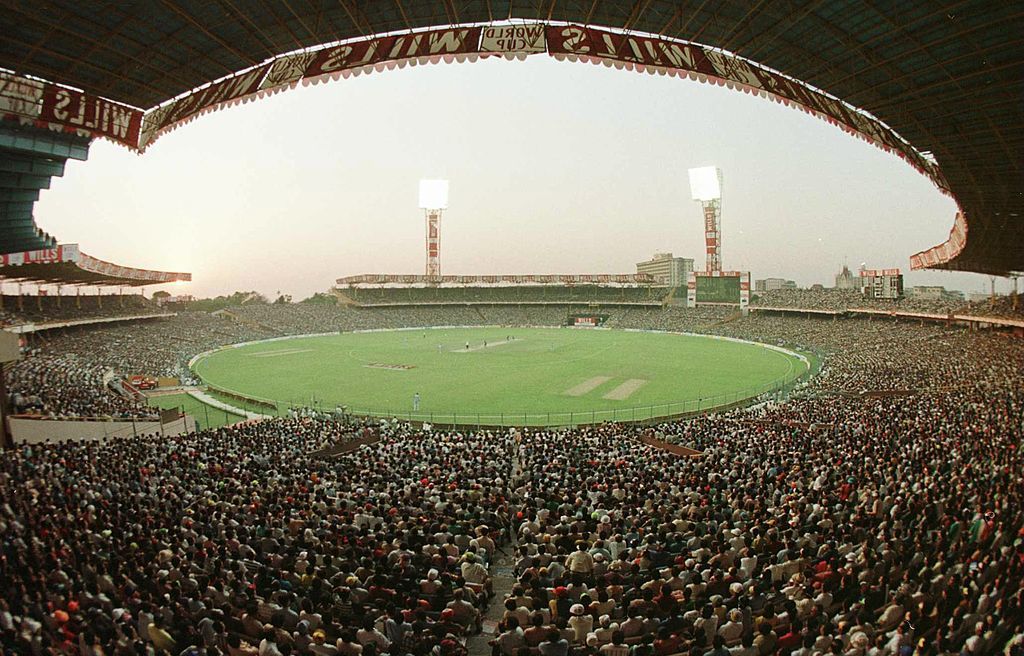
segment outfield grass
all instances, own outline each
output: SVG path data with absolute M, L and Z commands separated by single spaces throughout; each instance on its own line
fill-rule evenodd
M 439 422 L 502 424 L 560 424 L 607 420 L 628 420 L 671 415 L 732 403 L 768 390 L 805 373 L 806 365 L 799 358 L 752 344 L 695 336 L 617 331 L 560 329 L 449 328 L 346 334 L 290 339 L 224 349 L 197 361 L 193 370 L 211 385 L 285 405 L 314 405 L 328 410 L 344 404 L 354 413 L 404 417 Z M 420 393 L 419 412 L 413 412 L 413 396 Z
M 193 417 L 196 421 L 199 428 L 217 428 L 224 425 L 236 423 L 242 421 L 244 417 L 208 405 L 186 394 L 173 394 L 148 398 L 148 405 L 163 408 L 183 408 L 185 413 Z

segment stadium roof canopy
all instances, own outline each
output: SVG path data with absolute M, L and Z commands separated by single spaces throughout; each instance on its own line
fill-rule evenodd
M 172 274 L 166 279 L 139 278 L 129 274 L 115 275 L 91 271 L 71 262 L 43 263 L 0 268 L 0 278 L 7 282 L 25 282 L 35 284 L 80 285 L 106 287 L 136 287 L 161 284 L 180 280 L 187 281 L 186 277 L 172 277 L 182 274 Z
M 62 176 L 67 159 L 86 159 L 90 140 L 80 135 L 22 126 L 5 120 L 0 125 L 0 280 L 14 280 L 40 283 L 136 286 L 191 280 L 191 275 L 185 273 L 152 271 L 121 266 L 105 262 L 81 252 L 76 244 L 59 245 L 57 239 L 36 227 L 33 215 L 33 208 L 41 190 L 49 188 L 52 176 Z
M 65 244 L 42 250 L 0 254 L 0 281 L 14 281 L 40 284 L 114 286 L 143 286 L 191 280 L 191 274 L 185 273 L 154 271 L 122 266 L 103 261 L 81 252 L 77 244 Z
M 916 265 L 1004 274 L 1024 267 L 1024 5 L 986 0 L 921 0 L 885 4 L 872 0 L 811 0 L 807 2 L 728 0 L 299 0 L 281 3 L 247 0 L 214 0 L 207 2 L 82 3 L 75 0 L 53 0 L 45 3 L 7 2 L 0 17 L 0 67 L 65 85 L 146 111 L 200 86 L 265 63 L 277 55 L 332 42 L 430 27 L 515 21 L 575 24 L 680 39 L 722 50 L 804 82 L 878 118 L 942 171 L 938 185 L 951 193 L 963 212 L 947 244 L 920 255 Z

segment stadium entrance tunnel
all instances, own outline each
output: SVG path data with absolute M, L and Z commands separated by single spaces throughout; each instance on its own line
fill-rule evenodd
M 719 336 L 651 331 L 567 328 L 434 327 L 285 337 L 234 345 L 198 355 L 188 364 L 216 399 L 248 413 L 290 415 L 310 412 L 399 420 L 443 426 L 568 426 L 605 423 L 645 423 L 717 412 L 783 398 L 813 375 L 816 356 L 770 345 Z
M 554 2 L 547 6 L 423 0 L 409 13 L 397 3 L 354 14 L 346 6 L 294 11 L 290 26 L 265 7 L 243 7 L 244 20 L 201 5 L 184 10 L 148 5 L 129 19 L 153 28 L 126 35 L 112 25 L 101 52 L 92 40 L 67 35 L 89 34 L 103 16 L 84 15 L 72 0 L 56 0 L 65 30 L 54 34 L 49 7 L 0 15 L 0 29 L 13 43 L 32 43 L 32 49 L 0 47 L 0 87 L 0 114 L 24 125 L 112 140 L 141 152 L 163 135 L 205 113 L 303 85 L 409 66 L 500 57 L 517 60 L 542 53 L 559 60 L 598 64 L 655 75 L 668 75 L 727 87 L 802 109 L 905 160 L 956 201 L 960 209 L 947 243 L 913 256 L 912 268 L 950 268 L 997 274 L 1024 270 L 1021 188 L 1022 151 L 1011 146 L 1024 138 L 1024 111 L 1018 101 L 1024 82 L 1016 73 L 1024 62 L 1013 5 L 986 5 L 984 12 L 965 12 L 958 6 L 910 12 L 898 22 L 870 7 L 837 10 L 827 3 L 792 14 L 789 8 L 727 0 L 719 3 L 601 2 L 586 7 Z M 138 66 L 140 53 L 149 53 L 160 65 Z M 970 58 L 949 44 L 973 43 Z M 90 66 L 65 66 L 68 61 L 89 61 Z

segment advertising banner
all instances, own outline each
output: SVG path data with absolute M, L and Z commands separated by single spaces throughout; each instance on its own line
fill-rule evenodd
M 260 84 L 270 67 L 268 63 L 209 85 L 176 100 L 147 112 L 140 147 L 145 147 L 158 131 L 223 103 L 228 103 L 256 92 Z
M 413 58 L 472 53 L 478 52 L 481 27 L 459 27 L 375 38 L 348 43 L 318 51 L 302 74 L 307 78 L 381 62 Z
M 421 284 L 425 283 L 458 284 L 493 284 L 500 283 L 523 284 L 599 284 L 613 282 L 623 284 L 651 284 L 655 280 L 648 274 L 601 274 L 533 275 L 467 275 L 459 276 L 447 275 L 438 277 L 417 275 L 377 274 L 363 274 L 336 279 L 336 284 L 340 286 L 364 284 Z
M 5 254 L 0 255 L 0 266 L 15 266 L 31 264 L 51 264 L 63 262 L 78 262 L 80 257 L 79 249 L 77 244 L 58 245 L 54 248 Z
M 144 148 L 169 128 L 195 115 L 220 106 L 237 102 L 251 95 L 267 93 L 282 89 L 302 80 L 310 80 L 326 75 L 346 73 L 351 70 L 387 62 L 413 58 L 434 57 L 478 52 L 481 27 L 454 27 L 429 31 L 356 40 L 314 51 L 308 51 L 281 56 L 272 61 L 193 92 L 169 104 L 154 109 L 147 113 L 139 147 Z
M 522 53 L 530 54 L 535 53 L 541 53 L 546 51 L 546 36 L 545 25 L 538 23 L 533 24 L 485 27 L 481 31 L 480 52 L 509 54 Z
M 81 254 L 78 263 L 79 268 L 94 273 L 110 277 L 142 282 L 157 283 L 180 281 L 191 281 L 191 274 L 187 273 L 164 272 L 140 269 L 118 265 L 95 258 L 85 254 Z
M 967 225 L 964 215 L 958 212 L 956 216 L 954 224 L 947 241 L 932 248 L 914 255 L 910 259 L 911 270 L 923 269 L 947 262 L 961 253 L 966 243 Z
M 367 38 L 281 56 L 195 90 L 168 103 L 143 111 L 123 104 L 17 74 L 0 72 L 0 118 L 10 118 L 58 129 L 107 138 L 135 149 L 143 149 L 167 130 L 203 112 L 307 82 L 315 83 L 327 76 L 333 78 L 397 65 L 456 60 L 460 56 L 481 54 L 524 55 L 547 52 L 555 58 L 607 63 L 632 70 L 684 75 L 695 80 L 720 84 L 797 106 L 898 155 L 927 176 L 945 193 L 950 190 L 936 162 L 922 155 L 882 122 L 826 93 L 751 62 L 713 48 L 659 37 L 622 33 L 594 27 L 530 23 L 518 25 L 453 27 Z M 957 239 L 952 239 L 946 245 L 914 256 L 914 268 L 947 259 L 960 251 Z
M 303 80 L 385 62 L 414 58 L 473 53 L 478 52 L 481 27 L 466 28 L 451 28 L 353 41 L 315 51 L 302 52 L 276 58 L 258 88 L 262 91 L 273 91 Z
M 13 119 L 63 131 L 84 133 L 92 137 L 104 137 L 132 148 L 137 148 L 143 117 L 143 111 L 119 103 L 47 82 L 36 80 L 11 73 L 0 72 L 0 118 Z
M 23 118 L 37 120 L 40 115 L 45 83 L 8 73 L 0 72 L 0 117 Z
M 52 84 L 45 84 L 40 120 L 61 125 L 66 129 L 85 130 L 95 137 L 104 137 L 131 147 L 138 144 L 143 115 L 141 111 L 106 99 L 82 93 Z
M 617 61 L 641 71 L 651 68 L 686 72 L 691 78 L 706 82 L 710 78 L 724 81 L 728 86 L 772 96 L 788 103 L 794 103 L 811 113 L 820 115 L 862 135 L 868 140 L 885 149 L 893 151 L 923 173 L 929 176 L 941 190 L 948 192 L 949 188 L 936 163 L 925 158 L 891 130 L 878 121 L 834 98 L 785 76 L 755 65 L 751 62 L 711 48 L 661 38 L 619 33 L 599 28 L 568 25 L 547 27 L 548 53 L 559 58 L 569 56 Z

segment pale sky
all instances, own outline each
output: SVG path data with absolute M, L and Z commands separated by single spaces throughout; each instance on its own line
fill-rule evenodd
M 557 62 L 541 54 L 520 63 L 501 60 L 413 67 L 301 88 L 201 117 L 158 140 L 142 157 L 104 141 L 94 141 L 88 162 L 71 162 L 36 205 L 37 224 L 66 243 L 79 243 L 84 252 L 122 265 L 193 273 L 193 283 L 166 287 L 171 292 L 206 296 L 253 288 L 272 296 L 279 290 L 301 298 L 330 287 L 339 276 L 363 273 L 424 273 L 424 224 L 416 199 L 419 178 L 450 179 L 450 207 L 442 219 L 442 274 L 566 273 L 631 273 L 655 252 L 668 251 L 704 263 L 700 205 L 690 200 L 686 169 L 713 164 L 723 168 L 723 262 L 726 269 L 750 270 L 754 278 L 781 277 L 829 286 L 841 265 L 904 269 L 907 285 L 938 284 L 974 292 L 989 288 L 986 275 L 909 271 L 909 255 L 946 240 L 956 205 L 903 161 L 798 110 L 718 86 L 579 63 Z

